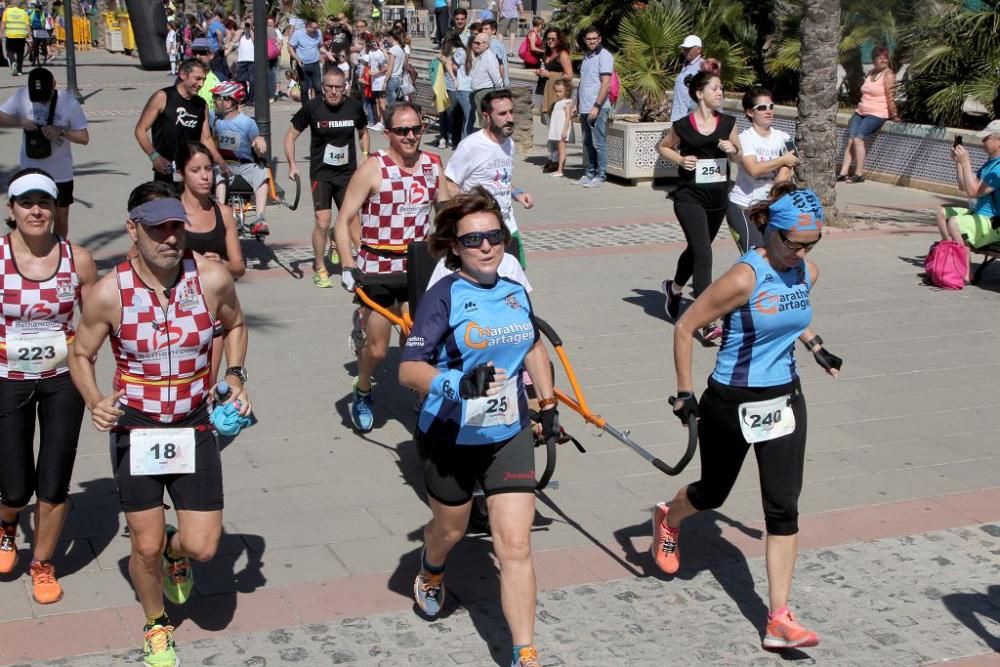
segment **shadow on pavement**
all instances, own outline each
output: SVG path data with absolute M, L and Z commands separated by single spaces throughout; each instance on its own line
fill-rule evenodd
M 622 300 L 628 303 L 642 307 L 646 315 L 653 318 L 669 322 L 666 316 L 664 304 L 665 299 L 662 292 L 658 290 L 645 289 L 639 288 L 632 288 L 633 295 L 623 297 Z M 686 299 L 682 299 L 682 309 L 687 306 Z
M 1000 636 L 994 635 L 982 620 L 984 618 L 990 620 L 992 625 L 1000 624 L 1000 585 L 991 585 L 985 593 L 954 593 L 943 596 L 942 601 L 945 606 L 953 616 L 987 644 L 990 650 L 1000 653 Z

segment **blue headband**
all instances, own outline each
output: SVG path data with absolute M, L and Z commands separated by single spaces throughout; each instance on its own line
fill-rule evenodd
M 820 231 L 825 218 L 822 205 L 817 195 L 811 189 L 795 190 L 785 195 L 769 206 L 769 212 L 768 227 L 789 231 Z
M 188 223 L 188 218 L 182 203 L 177 198 L 159 198 L 147 202 L 130 210 L 128 216 L 133 222 L 147 226 L 156 226 L 168 221 L 174 220 Z

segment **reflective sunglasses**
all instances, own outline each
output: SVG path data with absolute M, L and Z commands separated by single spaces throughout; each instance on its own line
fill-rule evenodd
M 323 90 L 328 91 L 336 91 L 334 90 L 341 91 L 346 90 L 346 84 L 336 85 L 323 84 L 322 86 Z
M 764 111 L 773 110 L 775 104 L 771 103 L 765 104 L 759 104 L 754 106 L 753 108 L 755 111 L 759 111 L 763 112 Z
M 790 240 L 784 230 L 778 229 L 778 234 L 783 245 L 790 250 L 795 251 L 803 250 L 806 252 L 810 252 L 818 244 L 822 237 L 822 236 L 815 241 L 807 243 L 802 243 Z
M 399 137 L 407 137 L 411 132 L 416 136 L 420 136 L 424 130 L 424 125 L 408 126 L 404 126 L 388 128 L 389 132 Z
M 457 241 L 463 246 L 467 248 L 480 248 L 484 239 L 485 239 L 491 247 L 502 244 L 504 240 L 504 233 L 502 229 L 495 229 L 487 232 L 471 232 L 457 237 Z

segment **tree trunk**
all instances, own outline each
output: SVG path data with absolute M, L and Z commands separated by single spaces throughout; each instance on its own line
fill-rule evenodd
M 534 147 L 534 116 L 531 101 L 532 88 L 521 86 L 516 86 L 511 89 L 513 96 L 515 127 L 513 139 L 518 151 L 521 155 L 530 154 Z
M 815 191 L 823 203 L 829 220 L 837 216 L 835 180 L 838 159 L 836 118 L 838 109 L 837 82 L 840 0 L 803 0 L 800 91 L 798 105 L 797 144 L 803 161 L 797 169 L 797 178 Z

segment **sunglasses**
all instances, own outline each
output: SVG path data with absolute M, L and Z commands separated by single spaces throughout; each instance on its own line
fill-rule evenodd
M 773 110 L 775 104 L 771 103 L 765 104 L 759 104 L 754 106 L 753 109 L 761 112 L 766 111 Z
M 404 126 L 388 128 L 389 132 L 399 137 L 406 137 L 412 132 L 414 136 L 420 136 L 424 130 L 424 125 L 408 126 Z
M 339 85 L 333 85 L 323 84 L 322 88 L 326 91 L 332 91 L 337 90 L 342 91 L 346 89 L 346 85 L 343 84 Z
M 457 237 L 457 241 L 464 247 L 473 249 L 481 247 L 484 238 L 491 247 L 499 245 L 504 242 L 504 233 L 502 229 L 495 229 L 487 232 L 471 232 Z
M 778 229 L 778 234 L 783 245 L 790 250 L 795 251 L 803 250 L 806 252 L 810 252 L 818 244 L 822 237 L 819 238 L 815 241 L 807 243 L 802 243 L 790 240 L 784 230 Z

